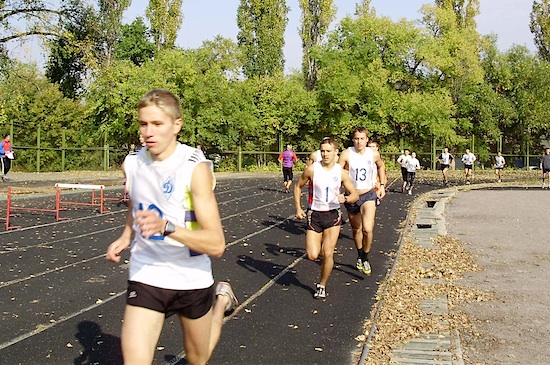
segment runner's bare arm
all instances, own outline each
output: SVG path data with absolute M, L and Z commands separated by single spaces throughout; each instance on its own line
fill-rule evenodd
M 314 169 L 313 165 L 309 165 L 303 172 L 300 177 L 297 183 L 295 184 L 293 194 L 294 192 L 294 202 L 296 213 L 296 219 L 303 219 L 306 215 L 304 211 L 301 206 L 301 192 L 302 188 L 306 185 L 309 180 L 313 181 L 313 169 Z
M 386 183 L 387 183 L 386 179 L 386 175 L 385 164 L 381 157 L 380 153 L 377 151 L 373 151 L 373 155 L 374 161 L 377 166 L 378 171 L 378 175 L 380 178 L 380 187 L 377 193 L 379 199 L 380 198 L 381 199 L 385 197 L 386 193 L 385 188 Z

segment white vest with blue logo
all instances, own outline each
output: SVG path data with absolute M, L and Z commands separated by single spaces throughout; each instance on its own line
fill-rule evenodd
M 140 209 L 152 210 L 177 225 L 192 229 L 199 229 L 194 213 L 190 192 L 191 178 L 195 167 L 200 163 L 208 163 L 212 169 L 212 164 L 200 150 L 179 143 L 173 154 L 164 161 L 153 161 L 145 147 L 136 154 L 127 156 L 124 163 L 126 182 L 132 206 L 132 216 Z M 158 234 L 148 239 L 143 237 L 138 226 L 134 224 L 134 239 L 131 246 L 131 254 L 129 279 L 135 281 L 165 289 L 184 290 L 207 288 L 213 284 L 213 278 L 210 259 L 207 255 L 194 252 L 178 241 Z M 212 181 L 213 187 L 216 181 Z

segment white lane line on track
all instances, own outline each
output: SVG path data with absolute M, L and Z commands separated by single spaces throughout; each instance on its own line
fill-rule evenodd
M 72 263 L 53 269 L 30 275 L 26 277 L 17 279 L 2 283 L 0 283 L 0 288 L 25 281 L 51 273 L 61 270 L 68 267 L 75 266 L 104 257 L 105 253 L 97 256 Z M 248 238 L 255 236 L 255 235 L 266 231 L 282 224 L 293 216 L 293 214 L 282 221 L 274 224 L 254 233 L 248 235 L 227 244 L 226 248 L 234 245 Z M 124 226 L 119 226 L 100 231 L 95 231 L 91 233 L 81 235 L 76 237 L 72 237 L 55 241 L 51 241 L 46 244 L 42 244 L 34 246 L 28 246 L 24 248 L 29 248 L 45 246 L 49 244 L 76 238 L 81 238 L 86 236 L 121 228 Z M 281 202 L 279 201 L 245 211 L 248 212 L 253 211 L 267 206 L 276 204 Z M 225 217 L 222 220 L 231 218 L 232 217 L 243 213 L 239 213 L 231 216 Z M 8 252 L 0 252 L 0 254 L 6 253 Z M 12 253 L 16 251 L 8 251 Z
M 99 258 L 105 257 L 105 254 L 102 254 L 86 259 L 73 263 L 68 264 L 41 272 L 40 273 L 32 274 L 26 277 L 12 280 L 6 282 L 0 283 L 0 288 L 15 284 L 32 279 L 36 278 L 55 272 L 63 270 L 69 267 L 75 267 L 78 265 L 91 261 L 96 260 Z
M 296 259 L 276 276 L 270 280 L 265 284 L 256 292 L 245 301 L 238 306 L 233 313 L 228 316 L 224 318 L 223 323 L 225 324 L 244 308 L 259 297 L 278 281 L 278 280 L 292 269 L 306 257 L 306 252 L 303 255 Z M 186 357 L 185 350 L 181 350 L 173 359 L 163 365 L 174 365 Z M 270 229 L 276 225 L 269 227 Z
M 0 251 L 0 255 L 19 251 L 23 251 L 30 248 L 40 247 L 45 248 L 54 248 L 52 247 L 48 247 L 52 244 L 75 239 L 81 238 L 114 230 L 119 229 L 123 227 L 123 225 L 113 227 L 102 230 L 92 232 L 66 238 L 50 241 L 44 243 L 40 243 L 40 244 L 21 247 L 17 247 L 11 250 L 3 249 L 6 251 Z
M 110 230 L 119 229 L 125 226 L 123 225 L 119 225 L 111 228 L 99 231 L 95 231 L 77 236 L 73 237 L 73 236 L 66 238 L 53 241 L 49 241 L 44 243 L 22 247 L 17 248 L 17 250 L 4 251 L 0 251 L 0 254 L 5 254 L 30 248 L 37 247 L 47 247 L 49 244 L 61 242 L 72 239 L 76 238 L 80 238 L 84 237 L 98 233 L 102 233 Z M 287 197 L 286 199 L 281 200 L 259 206 L 245 211 L 236 213 L 222 218 L 221 221 L 245 214 L 266 207 L 278 204 L 288 199 Z M 40 228 L 44 226 L 33 226 L 33 228 Z M 72 220 L 74 221 L 86 218 L 80 218 L 77 219 Z M 10 243 L 6 243 L 9 245 Z
M 103 300 L 100 302 L 63 317 L 54 323 L 50 323 L 46 325 L 37 325 L 37 329 L 17 337 L 0 345 L 0 350 L 24 340 L 42 332 L 68 320 L 73 318 L 90 310 L 98 307 L 114 299 L 119 297 L 127 291 L 125 290 L 115 295 Z M 305 254 L 304 254 L 267 283 L 257 292 L 238 307 L 232 315 L 228 316 L 224 321 L 229 320 L 236 313 L 246 306 L 254 299 L 258 297 L 270 287 L 283 275 L 291 269 L 305 257 Z M 227 247 L 231 246 L 245 239 L 259 234 L 282 224 L 292 217 L 293 217 L 293 214 L 282 221 L 259 231 L 239 239 L 228 244 Z M 102 257 L 105 255 L 101 255 L 88 260 L 98 259 L 98 257 Z M 71 266 L 76 264 L 71 264 Z
M 217 203 L 219 204 L 217 205 L 223 205 L 231 203 L 237 201 L 243 200 L 247 198 L 256 196 L 260 195 L 264 195 L 263 192 L 258 192 L 255 194 L 247 195 L 232 199 Z
M 44 325 L 37 326 L 36 330 L 26 333 L 1 344 L 0 345 L 0 350 L 1 350 L 15 344 L 35 335 L 45 331 L 55 326 L 71 319 L 75 317 L 88 311 L 98 307 L 119 297 L 126 293 L 126 289 L 106 299 L 87 307 L 82 309 L 67 316 L 64 316 L 55 322 Z

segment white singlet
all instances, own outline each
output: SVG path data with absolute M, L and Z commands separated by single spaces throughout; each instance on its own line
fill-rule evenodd
M 309 209 L 316 211 L 327 211 L 341 208 L 338 199 L 338 194 L 340 194 L 342 169 L 341 165 L 335 163 L 332 169 L 328 170 L 325 169 L 320 162 L 314 162 L 313 182 L 310 181 L 309 186 L 308 205 Z
M 194 213 L 190 193 L 191 178 L 195 167 L 200 163 L 207 162 L 212 169 L 212 163 L 206 159 L 200 150 L 179 143 L 173 154 L 164 161 L 153 161 L 146 147 L 136 154 L 127 156 L 124 163 L 128 191 L 132 205 L 132 216 L 140 209 L 150 209 L 177 225 L 192 229 L 199 229 Z M 194 253 L 183 244 L 173 239 L 158 234 L 148 239 L 143 237 L 138 226 L 134 223 L 133 228 L 135 234 L 131 247 L 129 279 L 135 281 L 162 288 L 178 290 L 203 289 L 213 284 L 210 258 L 205 254 Z
M 470 152 L 471 153 L 464 154 L 462 158 L 462 160 L 464 163 L 465 164 L 472 165 L 476 159 L 475 155 L 474 154 Z
M 446 165 L 450 165 L 452 159 L 452 155 L 448 152 L 447 153 L 443 152 L 442 152 L 440 156 L 441 162 L 442 164 Z
M 375 165 L 373 155 L 373 151 L 370 147 L 366 147 L 364 153 L 362 154 L 357 153 L 354 147 L 349 147 L 349 174 L 357 190 L 371 190 L 375 186 L 376 182 L 373 171 Z

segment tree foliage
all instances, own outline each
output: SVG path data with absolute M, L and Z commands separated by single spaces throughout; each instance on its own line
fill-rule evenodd
M 158 52 L 162 49 L 169 49 L 174 48 L 177 35 L 183 21 L 182 6 L 183 0 L 149 0 L 149 4 L 146 10 L 146 16 L 149 21 L 154 41 Z
M 302 71 L 304 75 L 304 84 L 307 90 L 312 90 L 315 88 L 317 81 L 318 66 L 315 59 L 312 54 L 313 48 L 321 45 L 323 38 L 326 34 L 331 23 L 334 19 L 336 14 L 336 8 L 332 0 L 300 0 L 299 4 L 302 12 L 300 34 L 301 34 L 303 51 L 302 62 Z
M 101 23 L 101 29 L 103 34 L 104 46 L 104 62 L 109 65 L 113 57 L 115 45 L 121 36 L 122 26 L 121 22 L 124 11 L 130 6 L 131 0 L 99 0 L 99 12 Z
M 284 57 L 283 53 L 284 39 L 284 34 L 288 20 L 287 18 L 288 8 L 285 4 L 285 0 L 241 0 L 238 8 L 237 17 L 237 24 L 240 30 L 237 37 L 239 46 L 241 47 L 245 58 L 243 70 L 246 77 L 265 76 L 273 76 L 284 71 Z
M 46 63 L 45 74 L 51 82 L 57 84 L 65 97 L 75 99 L 84 92 L 84 84 L 91 66 L 98 65 L 97 59 L 102 57 L 102 35 L 97 26 L 99 20 L 98 15 L 94 8 L 78 1 L 68 4 L 72 7 L 65 9 L 71 16 L 63 19 L 60 24 L 62 35 L 51 39 L 46 43 L 49 50 L 49 56 Z
M 535 0 L 533 3 L 532 11 L 530 15 L 530 29 L 534 37 L 535 44 L 542 59 L 543 59 L 550 63 L 550 0 Z
M 521 47 L 515 47 L 504 53 L 499 52 L 491 36 L 481 38 L 474 26 L 478 1 L 440 1 L 422 8 L 423 22 L 396 21 L 378 16 L 368 0 L 357 6 L 356 15 L 344 18 L 330 33 L 318 23 L 309 23 L 317 37 L 308 53 L 317 71 L 315 87 L 304 87 L 305 73 L 298 71 L 290 75 L 282 74 L 282 32 L 287 19 L 284 1 L 241 1 L 238 18 L 240 30 L 238 42 L 218 36 L 195 49 L 185 50 L 163 46 L 157 49 L 152 37 L 153 31 L 140 19 L 122 27 L 113 46 L 114 56 L 110 63 L 102 62 L 105 49 L 105 31 L 99 26 L 99 11 L 91 6 L 77 6 L 79 0 L 72 0 L 72 8 L 65 8 L 71 15 L 60 23 L 61 35 L 50 42 L 51 54 L 46 71 L 47 79 L 34 67 L 3 59 L 0 77 L 0 128 L 14 128 L 14 144 L 18 147 L 33 146 L 38 130 L 42 132 L 44 147 L 59 146 L 61 134 L 66 133 L 67 144 L 78 146 L 96 146 L 106 140 L 109 145 L 123 150 L 138 139 L 136 103 L 151 88 L 167 88 L 179 95 L 184 113 L 184 123 L 179 139 L 186 143 L 203 145 L 209 153 L 235 150 L 274 151 L 282 144 L 291 143 L 301 152 L 315 149 L 320 138 L 329 135 L 348 142 L 350 131 L 358 125 L 365 125 L 381 143 L 383 151 L 395 151 L 405 146 L 427 152 L 436 141 L 437 146 L 447 145 L 456 150 L 474 146 L 477 153 L 488 155 L 502 140 L 504 153 L 524 153 L 538 149 L 550 133 L 547 103 L 550 86 L 550 64 Z M 59 155 L 44 150 L 43 161 L 54 170 L 59 166 Z M 23 148 L 20 164 L 33 165 L 27 159 L 34 151 Z M 319 11 L 330 2 L 301 1 Z M 71 166 L 79 166 L 95 159 L 90 156 L 74 160 Z M 256 153 L 253 161 L 260 163 L 268 161 L 266 153 Z
M 146 61 L 152 59 L 155 53 L 155 45 L 151 39 L 151 33 L 141 17 L 139 17 L 130 24 L 122 26 L 121 35 L 116 44 L 114 58 L 118 60 L 130 60 L 137 66 L 141 65 Z

